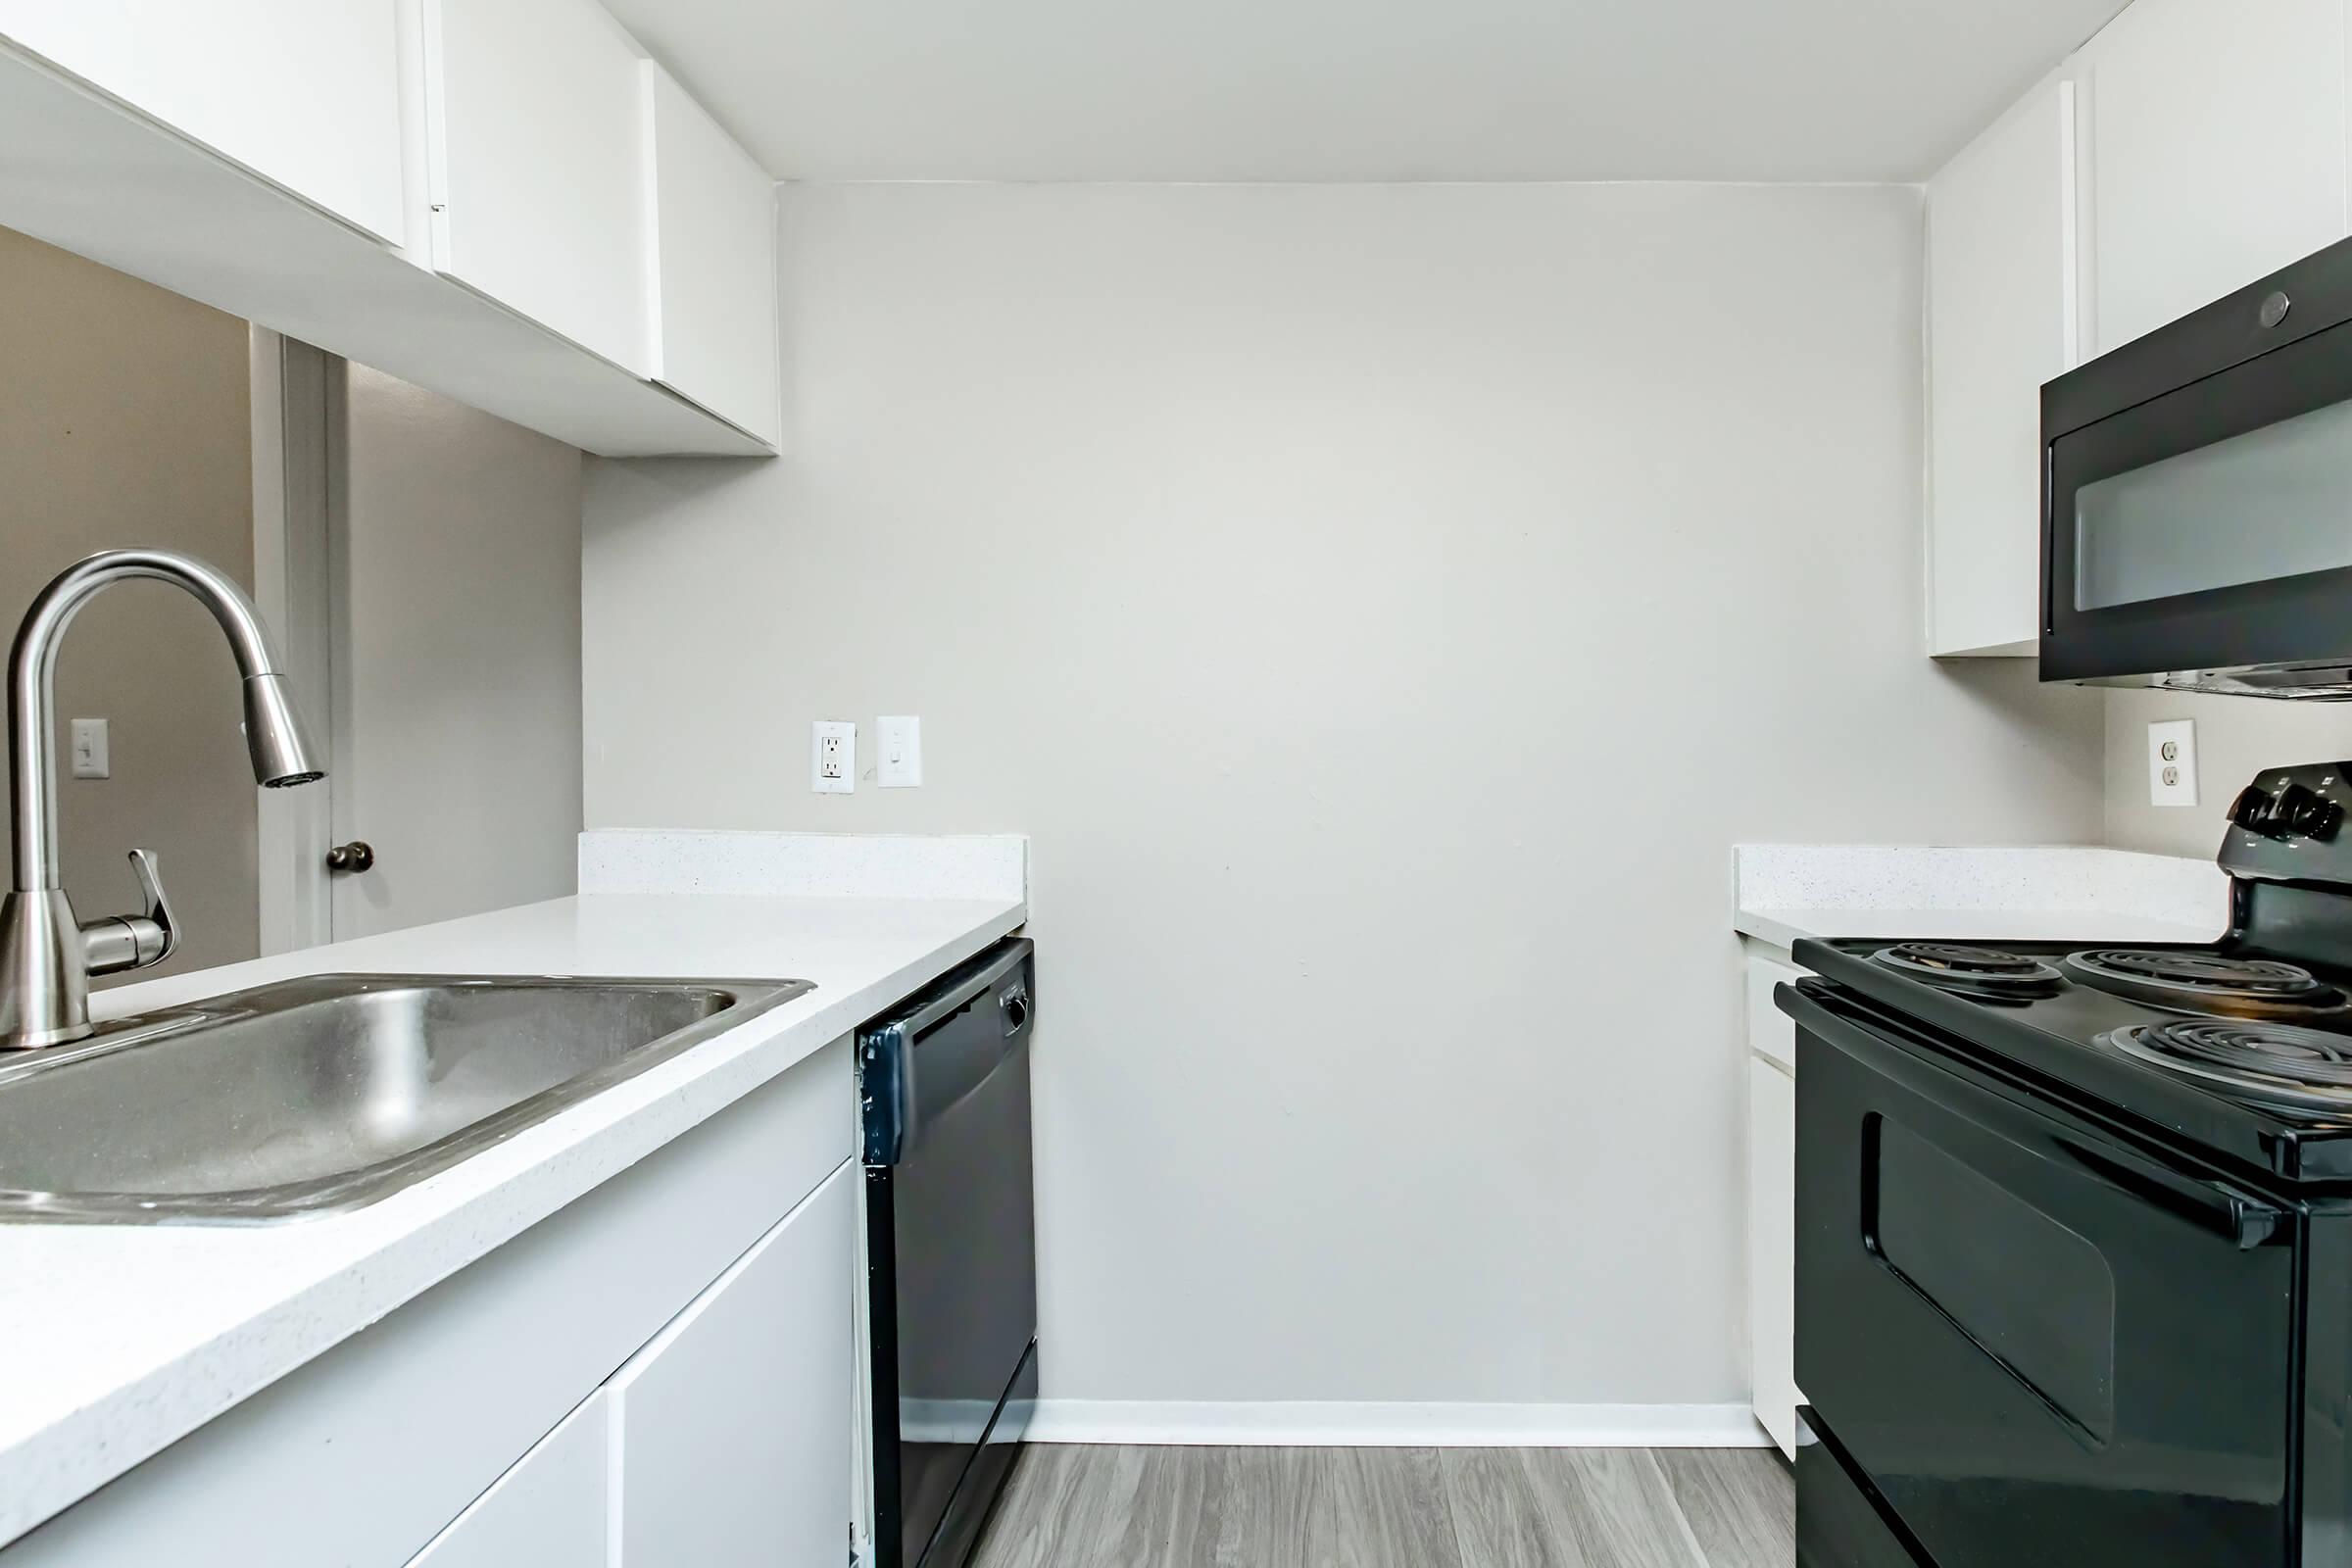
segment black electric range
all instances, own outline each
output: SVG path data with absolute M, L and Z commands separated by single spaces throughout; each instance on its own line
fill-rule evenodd
M 1882 937 L 1796 942 L 1793 956 L 1818 974 L 1777 993 L 1797 1023 L 1797 1381 L 1809 1401 L 1798 1462 L 1800 1562 L 1841 1568 L 1970 1568 L 2352 1564 L 2352 833 L 2349 763 L 2269 771 L 2232 805 L 2219 862 L 2231 874 L 2230 930 L 2211 944 L 1948 943 Z

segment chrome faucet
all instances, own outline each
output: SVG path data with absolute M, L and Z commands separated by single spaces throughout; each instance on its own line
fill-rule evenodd
M 7 668 L 13 889 L 0 906 L 0 1051 L 58 1045 L 89 1035 L 88 977 L 158 964 L 177 947 L 179 934 L 150 851 L 134 850 L 129 858 L 146 906 L 143 913 L 77 921 L 62 884 L 55 758 L 54 672 L 62 635 L 83 605 L 118 582 L 142 578 L 172 583 L 190 593 L 214 615 L 229 643 L 242 678 L 246 738 L 257 781 L 266 788 L 299 785 L 323 777 L 257 612 L 244 592 L 219 569 L 187 555 L 154 550 L 116 550 L 91 556 L 63 571 L 37 596 L 16 637 Z

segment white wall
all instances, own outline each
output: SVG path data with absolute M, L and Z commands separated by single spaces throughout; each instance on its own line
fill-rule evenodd
M 2226 809 L 2240 790 L 2265 768 L 2309 761 L 2352 760 L 2352 706 L 2115 688 L 2106 693 L 2106 839 L 2118 847 L 2211 859 L 2220 852 Z M 2156 807 L 2149 804 L 2146 724 L 2180 718 L 2195 720 L 2200 795 L 2195 808 Z
M 0 643 L 6 643 L 34 595 L 62 568 L 99 549 L 139 545 L 192 552 L 251 586 L 253 562 L 247 324 L 239 319 L 10 230 L 0 229 Z M 58 661 L 59 757 L 72 716 L 104 716 L 110 723 L 112 776 L 102 781 L 59 777 L 65 885 L 84 918 L 139 907 L 124 856 L 134 845 L 155 849 L 183 928 L 180 953 L 139 978 L 248 959 L 258 952 L 255 784 L 240 733 L 242 710 L 236 666 L 217 626 L 196 601 L 167 584 L 131 583 L 106 592 L 77 617 Z M 5 835 L 0 835 L 0 869 L 9 865 Z
M 2100 701 L 2005 661 L 1940 667 L 1920 657 L 1919 197 L 1912 189 L 1665 186 L 1157 187 L 787 186 L 781 209 L 790 455 L 773 464 L 590 463 L 584 549 L 588 822 L 1032 833 L 1041 963 L 1040 1184 L 1048 1395 L 1063 1398 L 1650 1402 L 1740 1399 L 1741 1057 L 1728 852 L 1737 839 L 2089 841 L 2099 834 Z M 926 788 L 817 798 L 807 791 L 808 720 L 858 718 L 905 710 L 925 719 Z

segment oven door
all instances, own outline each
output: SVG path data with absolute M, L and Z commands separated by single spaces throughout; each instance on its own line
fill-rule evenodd
M 2016 1568 L 2023 1563 L 2264 1565 L 2291 1563 L 2298 1223 L 2294 1214 L 2208 1173 L 2157 1158 L 2083 1118 L 1936 1050 L 1925 1035 L 1822 981 L 1779 992 L 1798 1025 L 1797 1379 L 1826 1426 L 1939 1568 Z
M 2044 480 L 2041 677 L 2050 680 L 2316 666 L 2290 683 L 2341 684 L 2352 662 L 2352 532 L 2342 521 L 2352 507 L 2352 249 L 2341 244 L 2055 380 L 2043 389 Z

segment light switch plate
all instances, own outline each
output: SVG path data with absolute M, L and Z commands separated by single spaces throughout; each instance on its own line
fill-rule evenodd
M 818 720 L 812 723 L 811 768 L 811 790 L 817 793 L 854 793 L 856 781 L 856 726 L 854 722 Z
M 920 717 L 909 715 L 883 715 L 877 719 L 877 785 L 883 788 L 918 788 L 922 782 Z
M 109 726 L 107 718 L 73 718 L 70 725 L 71 772 L 73 777 L 80 779 L 105 779 L 111 776 Z
M 2184 719 L 2148 724 L 2149 791 L 2151 805 L 2166 807 L 2195 807 L 2198 803 L 2197 771 L 2193 720 Z

